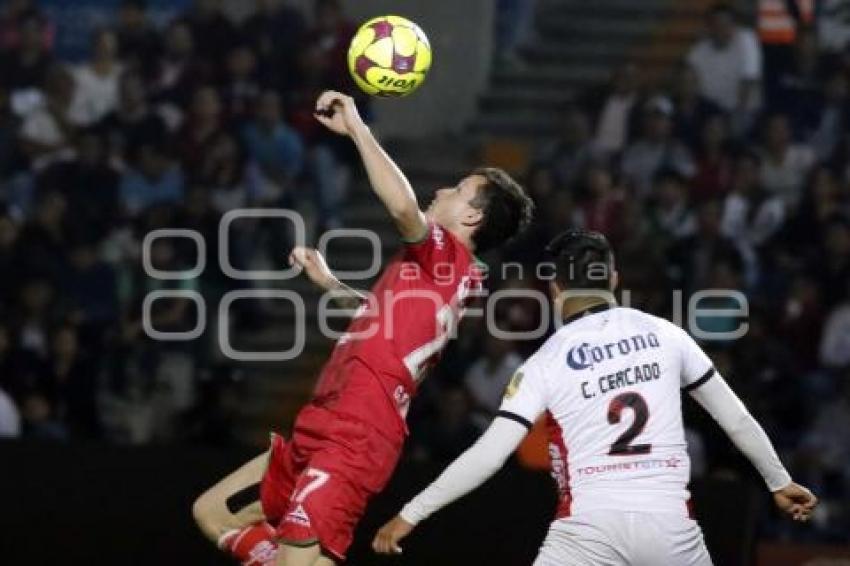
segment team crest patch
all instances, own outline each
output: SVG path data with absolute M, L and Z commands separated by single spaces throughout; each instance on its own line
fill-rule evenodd
M 506 388 L 504 396 L 506 399 L 510 399 L 516 394 L 523 379 L 523 374 L 521 371 L 517 371 L 513 376 L 510 381 Z

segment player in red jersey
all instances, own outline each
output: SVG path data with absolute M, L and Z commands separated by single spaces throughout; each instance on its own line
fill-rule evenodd
M 426 211 L 421 211 L 409 182 L 371 134 L 350 97 L 331 91 L 323 93 L 316 103 L 316 118 L 333 132 L 350 137 L 363 160 L 372 188 L 389 212 L 400 233 L 405 247 L 389 264 L 367 298 L 336 280 L 317 251 L 298 247 L 289 260 L 302 266 L 311 280 L 357 311 L 345 335 L 341 337 L 321 373 L 312 401 L 298 413 L 290 441 L 272 434 L 271 448 L 205 492 L 195 503 L 192 511 L 203 533 L 246 564 L 289 566 L 331 565 L 344 559 L 355 529 L 369 499 L 385 486 L 397 462 L 406 435 L 405 414 L 418 384 L 452 335 L 463 312 L 465 298 L 481 288 L 482 274 L 474 254 L 496 247 L 512 237 L 530 220 L 532 204 L 519 185 L 501 170 L 489 168 L 476 169 L 455 186 L 440 189 Z M 228 508 L 228 499 L 259 481 L 261 499 L 233 514 Z

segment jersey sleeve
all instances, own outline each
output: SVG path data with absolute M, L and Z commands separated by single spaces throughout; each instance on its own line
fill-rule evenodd
M 517 421 L 531 429 L 533 424 L 547 408 L 547 401 L 545 375 L 540 364 L 532 357 L 518 369 L 506 387 L 502 403 L 496 415 Z
M 691 391 L 699 387 L 710 379 L 715 373 L 712 361 L 697 343 L 683 330 L 676 326 L 675 331 L 679 340 L 680 347 L 681 363 L 680 384 L 682 389 L 686 391 Z
M 460 245 L 455 238 L 445 228 L 433 222 L 429 222 L 427 232 L 421 240 L 414 242 L 405 242 L 406 248 L 405 259 L 416 262 L 424 271 L 433 277 L 450 278 L 457 272 L 455 265 L 458 261 L 461 254 Z

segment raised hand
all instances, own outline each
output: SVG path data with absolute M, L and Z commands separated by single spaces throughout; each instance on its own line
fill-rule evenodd
M 335 286 L 338 282 L 330 270 L 323 256 L 316 249 L 300 246 L 294 248 L 289 257 L 289 262 L 290 266 L 298 266 L 302 268 L 307 275 L 315 284 L 324 289 L 329 289 Z
M 363 128 L 364 124 L 352 97 L 343 94 L 335 91 L 324 91 L 317 100 L 314 115 L 316 119 L 333 132 L 342 135 L 352 136 L 359 128 Z

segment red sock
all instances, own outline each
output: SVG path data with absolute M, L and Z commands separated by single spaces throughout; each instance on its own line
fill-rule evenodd
M 239 530 L 233 530 L 226 533 L 219 538 L 219 548 L 229 552 L 245 566 L 271 566 L 274 562 L 278 546 L 275 540 L 275 530 L 267 523 L 262 521 Z

